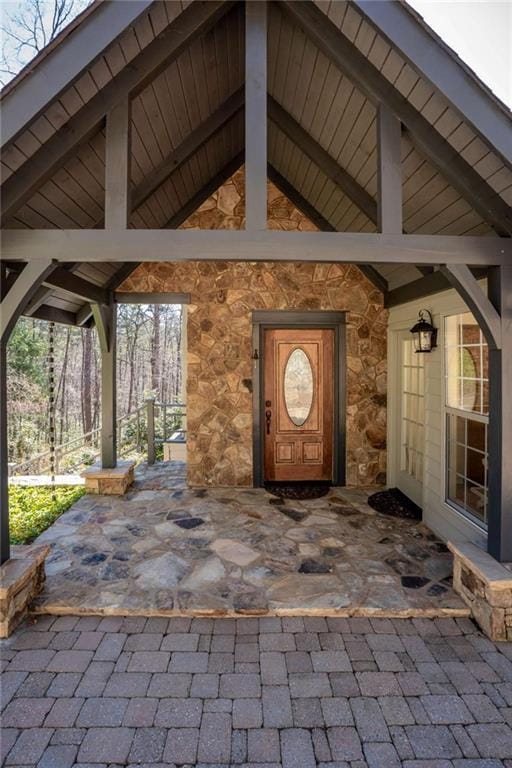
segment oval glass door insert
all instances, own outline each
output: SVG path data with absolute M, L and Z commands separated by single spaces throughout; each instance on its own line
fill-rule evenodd
M 301 426 L 308 420 L 313 401 L 313 372 L 309 358 L 301 348 L 296 348 L 291 352 L 286 364 L 284 376 L 284 400 L 289 417 L 296 426 Z

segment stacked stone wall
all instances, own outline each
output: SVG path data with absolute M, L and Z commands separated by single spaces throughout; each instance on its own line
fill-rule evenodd
M 138 292 L 185 292 L 191 295 L 187 326 L 187 443 L 188 481 L 192 486 L 252 484 L 252 385 L 255 369 L 252 353 L 252 310 L 344 310 L 348 312 L 347 349 L 347 484 L 368 485 L 385 481 L 386 439 L 387 312 L 384 308 L 382 295 L 356 266 L 344 264 L 218 262 L 150 263 L 141 264 L 122 286 L 122 290 Z M 224 228 L 239 229 L 244 227 L 243 171 L 239 171 L 188 219 L 183 228 L 212 229 Z M 268 183 L 269 229 L 313 231 L 315 226 L 295 208 L 273 185 Z

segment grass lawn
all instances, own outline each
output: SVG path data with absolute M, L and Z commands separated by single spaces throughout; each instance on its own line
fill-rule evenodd
M 86 492 L 83 486 L 58 486 L 54 488 L 50 486 L 27 487 L 21 486 L 9 486 L 10 540 L 12 544 L 29 544 L 41 533 L 45 530 L 64 512 Z

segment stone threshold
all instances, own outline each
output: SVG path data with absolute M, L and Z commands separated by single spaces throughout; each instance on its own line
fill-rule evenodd
M 54 605 L 45 601 L 44 605 L 32 607 L 31 614 L 36 615 L 48 614 L 55 615 L 110 616 L 134 616 L 176 618 L 180 617 L 189 618 L 232 618 L 269 617 L 318 616 L 333 618 L 387 618 L 391 619 L 434 618 L 466 618 L 471 616 L 471 610 L 467 608 L 419 608 L 403 610 L 381 609 L 362 606 L 349 609 L 339 609 L 298 607 L 291 609 L 273 609 L 265 611 L 216 611 L 196 609 L 182 610 L 169 609 L 145 610 L 113 607 L 97 608 L 89 607 Z

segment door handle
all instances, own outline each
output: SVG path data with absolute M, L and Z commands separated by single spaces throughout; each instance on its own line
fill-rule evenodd
M 266 410 L 265 412 L 266 430 L 266 434 L 268 435 L 270 434 L 271 416 L 271 410 Z

